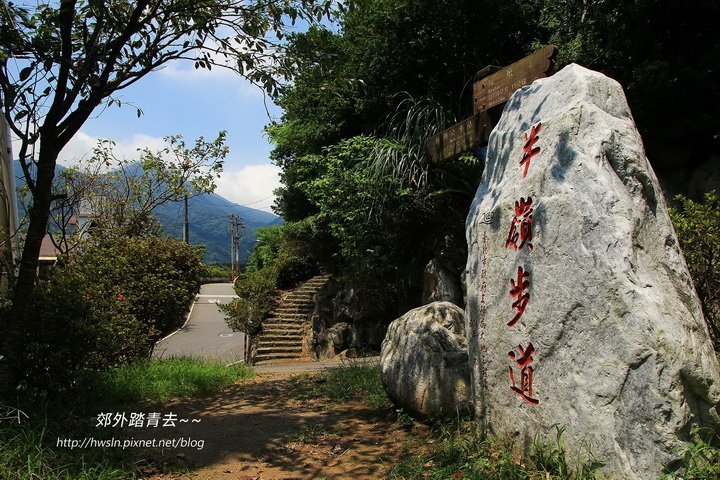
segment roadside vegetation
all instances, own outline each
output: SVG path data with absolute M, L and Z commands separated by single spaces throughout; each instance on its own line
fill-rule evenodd
M 185 314 L 198 288 L 201 269 L 202 250 L 173 239 L 150 236 L 146 237 L 103 237 L 90 239 L 75 255 L 50 269 L 39 282 L 31 304 L 35 319 L 42 327 L 37 333 L 28 330 L 14 333 L 24 338 L 17 344 L 24 346 L 14 364 L 21 389 L 37 390 L 45 392 L 71 392 L 80 388 L 88 376 L 115 366 L 126 365 L 148 357 L 156 340 L 181 325 Z
M 233 273 L 229 264 L 203 264 L 202 278 L 224 278 L 230 280 Z
M 350 363 L 345 366 L 313 375 L 304 375 L 297 378 L 300 387 L 298 395 L 302 397 L 323 398 L 335 403 L 344 403 L 350 400 L 359 400 L 378 413 L 386 412 L 392 405 L 384 390 L 380 376 L 379 365 L 365 365 L 354 363 Z
M 236 381 L 254 377 L 254 369 L 241 363 L 226 366 L 222 364 L 190 358 L 172 358 L 165 360 L 143 360 L 130 365 L 99 373 L 91 384 L 89 395 L 116 405 L 125 402 L 148 402 L 157 403 L 180 397 L 195 397 L 204 396 Z
M 716 352 L 720 352 L 720 195 L 716 192 L 706 193 L 702 200 L 697 201 L 681 196 L 675 198 L 675 207 L 670 209 L 671 217 L 689 270 L 693 279 L 696 291 L 703 307 L 703 311 Z
M 81 439 L 89 436 L 98 439 L 122 436 L 120 428 L 110 429 L 95 429 L 97 415 L 102 412 L 123 412 L 138 406 L 159 408 L 162 403 L 174 398 L 201 397 L 217 391 L 240 380 L 254 377 L 252 368 L 241 365 L 225 366 L 187 358 L 174 358 L 166 360 L 147 360 L 97 373 L 86 380 L 86 390 L 73 402 L 66 403 L 61 397 L 38 396 L 29 394 L 16 398 L 14 407 L 0 403 L 0 478 L 10 480 L 40 479 L 45 480 L 106 480 L 142 478 L 165 467 L 143 459 L 140 453 L 111 448 L 70 449 L 57 444 L 57 439 Z
M 458 478 L 477 480 L 588 480 L 606 478 L 599 472 L 604 460 L 595 456 L 591 445 L 586 445 L 579 451 L 569 451 L 564 442 L 564 429 L 559 426 L 548 432 L 538 432 L 527 454 L 522 454 L 512 440 L 507 438 L 480 435 L 475 421 L 470 418 L 460 418 L 419 422 L 400 409 L 394 407 L 383 389 L 378 365 L 365 365 L 349 362 L 346 366 L 317 374 L 299 375 L 295 381 L 298 387 L 294 394 L 300 398 L 323 398 L 335 406 L 358 400 L 366 405 L 376 417 L 393 422 L 410 433 L 413 438 L 404 446 L 401 462 L 388 466 L 387 478 L 398 480 L 430 479 L 443 480 Z M 683 460 L 675 471 L 666 475 L 663 480 L 710 480 L 720 477 L 720 438 L 713 432 L 694 430 L 692 443 L 678 447 L 678 454 Z M 303 443 L 315 441 L 327 433 L 319 428 L 309 428 L 297 434 L 294 440 Z

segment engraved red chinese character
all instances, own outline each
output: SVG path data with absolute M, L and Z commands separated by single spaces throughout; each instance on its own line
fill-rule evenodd
M 523 148 L 523 157 L 519 164 L 519 165 L 524 167 L 523 177 L 527 176 L 528 169 L 530 164 L 530 160 L 535 156 L 540 153 L 540 148 L 535 146 L 539 138 L 537 135 L 543 125 L 539 122 L 537 125 L 532 127 L 529 135 L 527 134 L 524 135 L 525 141 Z
M 539 405 L 539 399 L 532 398 L 533 392 L 532 382 L 533 378 L 533 367 L 529 365 L 534 361 L 532 356 L 535 352 L 534 346 L 530 342 L 525 350 L 521 345 L 518 344 L 519 358 L 514 351 L 508 352 L 508 357 L 515 362 L 520 369 L 520 376 L 519 387 L 516 381 L 513 366 L 509 366 L 509 374 L 511 385 L 511 389 L 515 394 L 519 396 L 527 403 L 533 405 Z
M 519 265 L 517 273 L 517 280 L 510 279 L 511 288 L 510 291 L 510 296 L 518 299 L 512 304 L 512 308 L 518 311 L 511 321 L 507 323 L 507 327 L 512 327 L 518 322 L 525 311 L 529 298 L 529 292 L 525 292 L 530 286 L 530 281 L 525 279 L 529 278 L 530 273 L 524 270 L 522 266 Z
M 506 243 L 506 245 L 520 251 L 526 244 L 531 252 L 533 247 L 531 242 L 532 238 L 532 226 L 533 216 L 532 197 L 525 198 L 521 197 L 519 201 L 515 201 L 514 206 L 514 214 Z

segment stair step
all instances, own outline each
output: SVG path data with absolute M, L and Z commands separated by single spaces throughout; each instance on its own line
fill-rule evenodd
M 273 344 L 277 343 L 286 344 L 302 344 L 303 340 L 303 335 L 262 335 L 259 341 L 261 345 L 264 344 Z
M 297 310 L 300 309 L 306 311 L 312 310 L 315 304 L 315 302 L 311 302 L 311 303 L 304 304 L 290 303 L 283 303 L 277 307 L 276 306 L 276 310 L 281 309 L 293 309 Z
M 297 333 L 293 335 L 282 335 L 268 334 L 262 333 L 259 338 L 259 342 L 274 341 L 293 342 L 297 342 L 302 343 L 302 339 L 304 338 L 304 335 Z
M 265 329 L 261 335 L 262 336 L 292 337 L 297 337 L 295 336 L 302 337 L 303 335 L 303 330 L 295 328 L 296 329 L 282 329 L 278 328 L 276 329 Z
M 297 335 L 304 335 L 305 331 L 305 326 L 300 324 L 276 324 L 263 329 L 261 335 L 269 334 L 273 333 L 277 331 L 287 331 Z
M 297 315 L 299 316 L 291 315 L 279 315 L 267 319 L 263 321 L 263 325 L 267 325 L 280 322 L 301 323 L 305 323 L 309 318 L 305 315 Z
M 273 360 L 280 360 L 291 359 L 302 358 L 300 354 L 291 353 L 287 354 L 282 354 L 279 353 L 275 354 L 259 355 L 255 357 L 255 365 L 263 362 L 267 362 Z
M 271 331 L 284 330 L 288 330 L 300 332 L 305 329 L 305 325 L 300 323 L 285 323 L 279 322 L 277 323 L 264 325 L 262 331 L 264 333 Z
M 283 307 L 273 311 L 274 316 L 288 315 L 291 316 L 302 316 L 307 317 L 313 311 L 309 309 L 291 308 Z
M 291 354 L 298 354 L 302 353 L 302 346 L 296 346 L 292 347 L 284 346 L 269 346 L 267 347 L 259 347 L 257 350 L 257 356 L 260 356 L 264 354 L 284 354 L 282 353 Z
M 265 320 L 280 318 L 308 319 L 309 315 L 309 312 L 303 312 L 289 311 L 279 312 L 275 311 L 272 316 Z
M 304 322 L 308 320 L 308 314 L 286 313 L 281 313 L 273 316 L 263 321 L 265 324 L 280 320 L 283 321 L 288 320 L 286 321 L 291 321 Z
M 269 319 L 262 323 L 266 327 L 282 325 L 287 325 L 293 327 L 298 327 L 302 326 L 306 323 L 303 319 L 283 318 L 278 318 L 274 319 Z
M 289 299 L 285 298 L 278 306 L 292 305 L 295 306 L 308 306 L 313 305 L 316 303 L 314 299 L 303 299 L 293 298 Z
M 269 343 L 265 344 L 261 343 L 258 347 L 258 352 L 273 352 L 277 351 L 288 352 L 296 352 L 302 350 L 302 342 L 294 342 L 292 343 Z
M 298 335 L 304 335 L 305 331 L 304 327 L 300 325 L 284 324 L 273 325 L 274 328 L 270 328 L 264 329 L 261 335 L 274 334 L 281 331 L 289 334 Z

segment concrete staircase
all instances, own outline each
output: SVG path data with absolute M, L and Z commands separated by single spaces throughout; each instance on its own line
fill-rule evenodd
M 303 345 L 305 337 L 310 332 L 309 318 L 314 308 L 316 295 L 329 279 L 328 275 L 322 275 L 314 277 L 302 284 L 285 296 L 269 318 L 263 321 L 262 333 L 259 335 L 256 353 L 254 359 L 255 364 L 266 363 L 276 360 L 283 360 L 299 358 L 310 355 L 310 351 L 303 351 Z

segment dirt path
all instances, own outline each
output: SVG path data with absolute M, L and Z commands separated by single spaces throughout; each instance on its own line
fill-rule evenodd
M 407 446 L 410 436 L 384 413 L 371 410 L 361 402 L 355 401 L 335 405 L 326 400 L 302 398 L 303 383 L 288 374 L 261 373 L 254 381 L 233 386 L 211 397 L 196 400 L 175 402 L 165 405 L 164 411 L 178 414 L 177 418 L 200 419 L 198 423 L 178 423 L 171 436 L 204 440 L 203 448 L 168 449 L 154 454 L 159 460 L 187 467 L 185 473 L 156 475 L 152 479 L 236 479 L 240 480 L 313 479 L 382 479 Z

